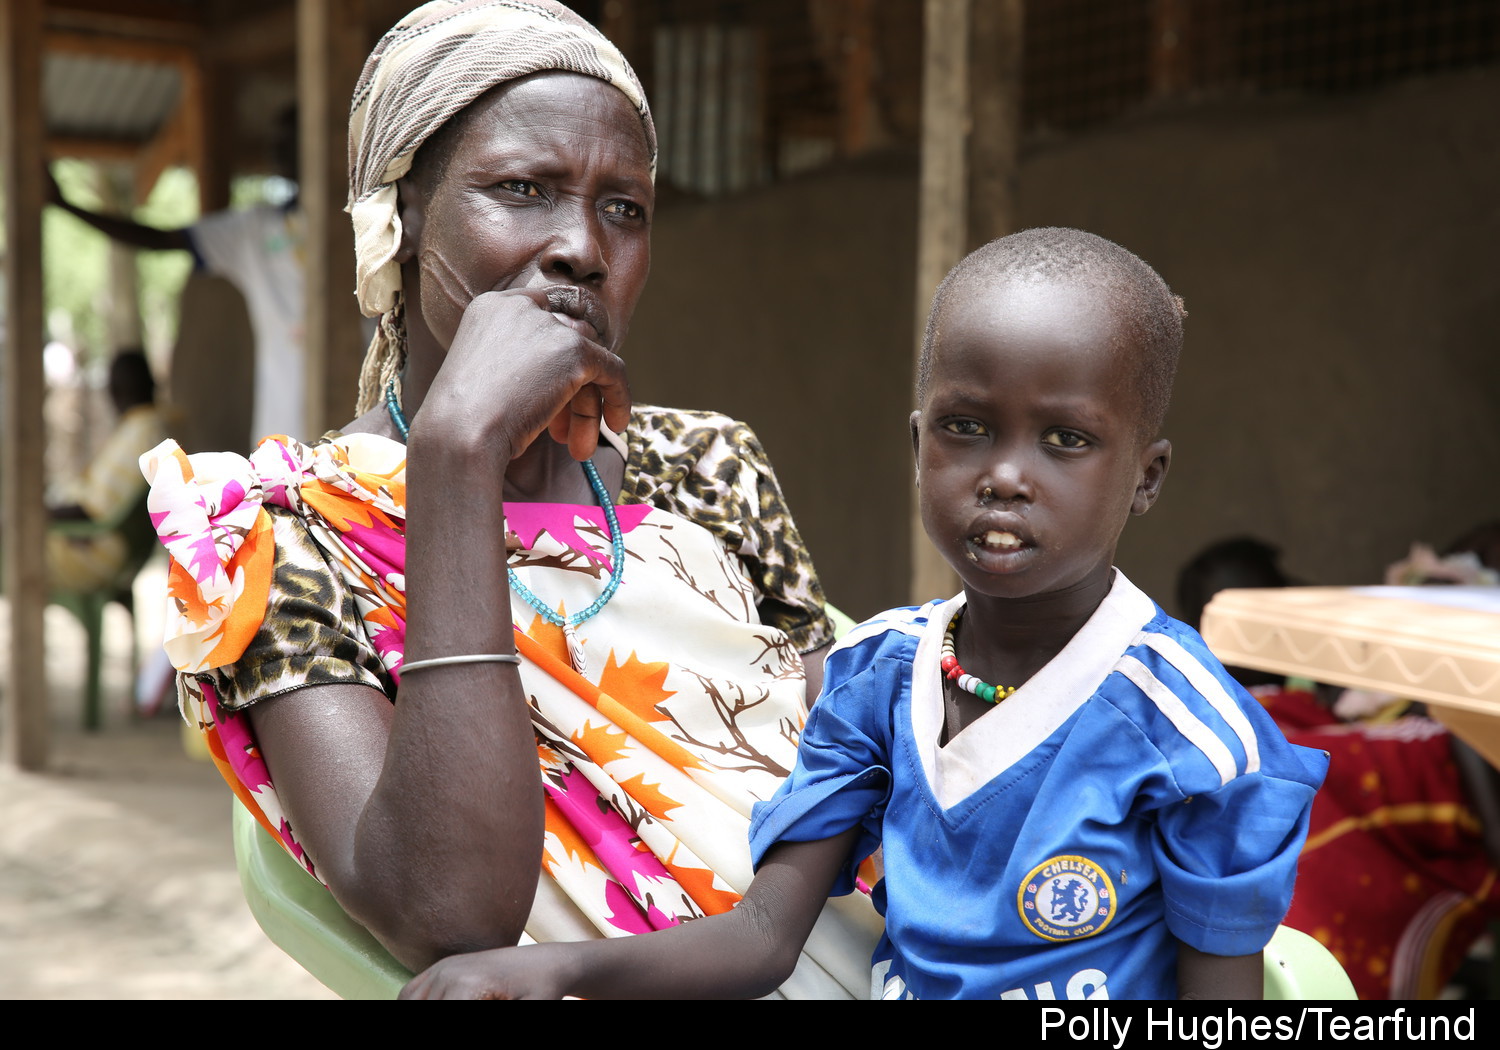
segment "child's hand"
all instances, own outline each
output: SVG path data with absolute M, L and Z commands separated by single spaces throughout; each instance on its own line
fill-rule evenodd
M 800 950 L 815 922 L 843 860 L 851 852 L 861 829 L 855 827 L 822 841 L 778 843 L 767 853 L 744 901 L 732 910 L 649 934 L 566 943 L 550 943 L 446 957 L 413 979 L 402 991 L 401 999 L 557 999 L 571 994 L 594 999 L 634 999 L 660 997 L 695 999 L 745 998 L 768 994 L 793 973 Z
M 567 994 L 567 973 L 560 953 L 553 951 L 554 945 L 537 945 L 524 948 L 507 948 L 453 956 L 441 960 L 413 978 L 401 991 L 399 998 L 405 1000 L 428 999 L 561 999 Z

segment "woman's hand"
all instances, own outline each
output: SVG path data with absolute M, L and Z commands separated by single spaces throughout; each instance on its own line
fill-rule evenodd
M 425 428 L 453 427 L 493 448 L 497 442 L 514 459 L 545 429 L 578 460 L 590 458 L 597 444 L 600 417 L 615 431 L 623 431 L 629 423 L 631 400 L 623 361 L 598 341 L 596 297 L 590 288 L 573 284 L 487 292 L 474 298 L 465 311 L 451 346 L 422 403 L 423 412 L 418 416 Z
M 566 996 L 573 970 L 567 963 L 571 950 L 581 947 L 566 945 L 535 945 L 523 948 L 508 948 L 453 956 L 443 959 L 416 976 L 402 990 L 398 998 L 405 1000 L 449 999 L 485 1000 L 559 999 Z

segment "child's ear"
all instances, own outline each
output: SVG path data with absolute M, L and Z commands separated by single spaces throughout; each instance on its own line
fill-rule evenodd
M 1158 497 L 1169 467 L 1171 458 L 1171 443 L 1164 438 L 1150 443 L 1142 450 L 1141 459 L 1142 475 L 1134 495 L 1131 510 L 1132 515 L 1142 515 L 1152 506 Z
M 920 488 L 920 432 L 921 410 L 914 410 L 909 417 L 909 423 L 913 448 L 915 480 L 916 485 Z

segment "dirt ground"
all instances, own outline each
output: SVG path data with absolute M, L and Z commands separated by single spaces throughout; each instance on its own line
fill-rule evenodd
M 47 612 L 47 656 L 53 731 L 50 765 L 44 774 L 28 774 L 0 766 L 0 995 L 7 999 L 113 999 L 334 998 L 328 991 L 266 939 L 250 915 L 239 889 L 229 832 L 230 795 L 211 765 L 187 758 L 174 712 L 146 721 L 130 716 L 130 618 L 113 606 L 106 615 L 105 729 L 86 735 L 80 728 L 83 633 L 67 611 L 51 606 Z M 157 627 L 150 569 L 137 584 L 138 632 L 143 643 Z M 0 639 L 8 632 L 8 611 L 0 602 Z

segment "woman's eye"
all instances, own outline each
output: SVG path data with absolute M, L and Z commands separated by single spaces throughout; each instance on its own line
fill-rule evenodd
M 630 201 L 617 200 L 607 203 L 604 209 L 605 213 L 623 218 L 632 219 L 642 218 L 644 211 L 640 205 Z
M 1076 433 L 1068 431 L 1050 431 L 1044 437 L 1044 443 L 1061 448 L 1073 449 L 1085 447 L 1088 443 L 1087 439 Z
M 537 197 L 541 196 L 539 187 L 535 183 L 525 180 L 504 180 L 497 185 L 501 188 L 523 197 Z
M 953 433 L 968 436 L 980 436 L 988 433 L 983 424 L 971 419 L 951 420 L 943 424 L 943 428 Z

